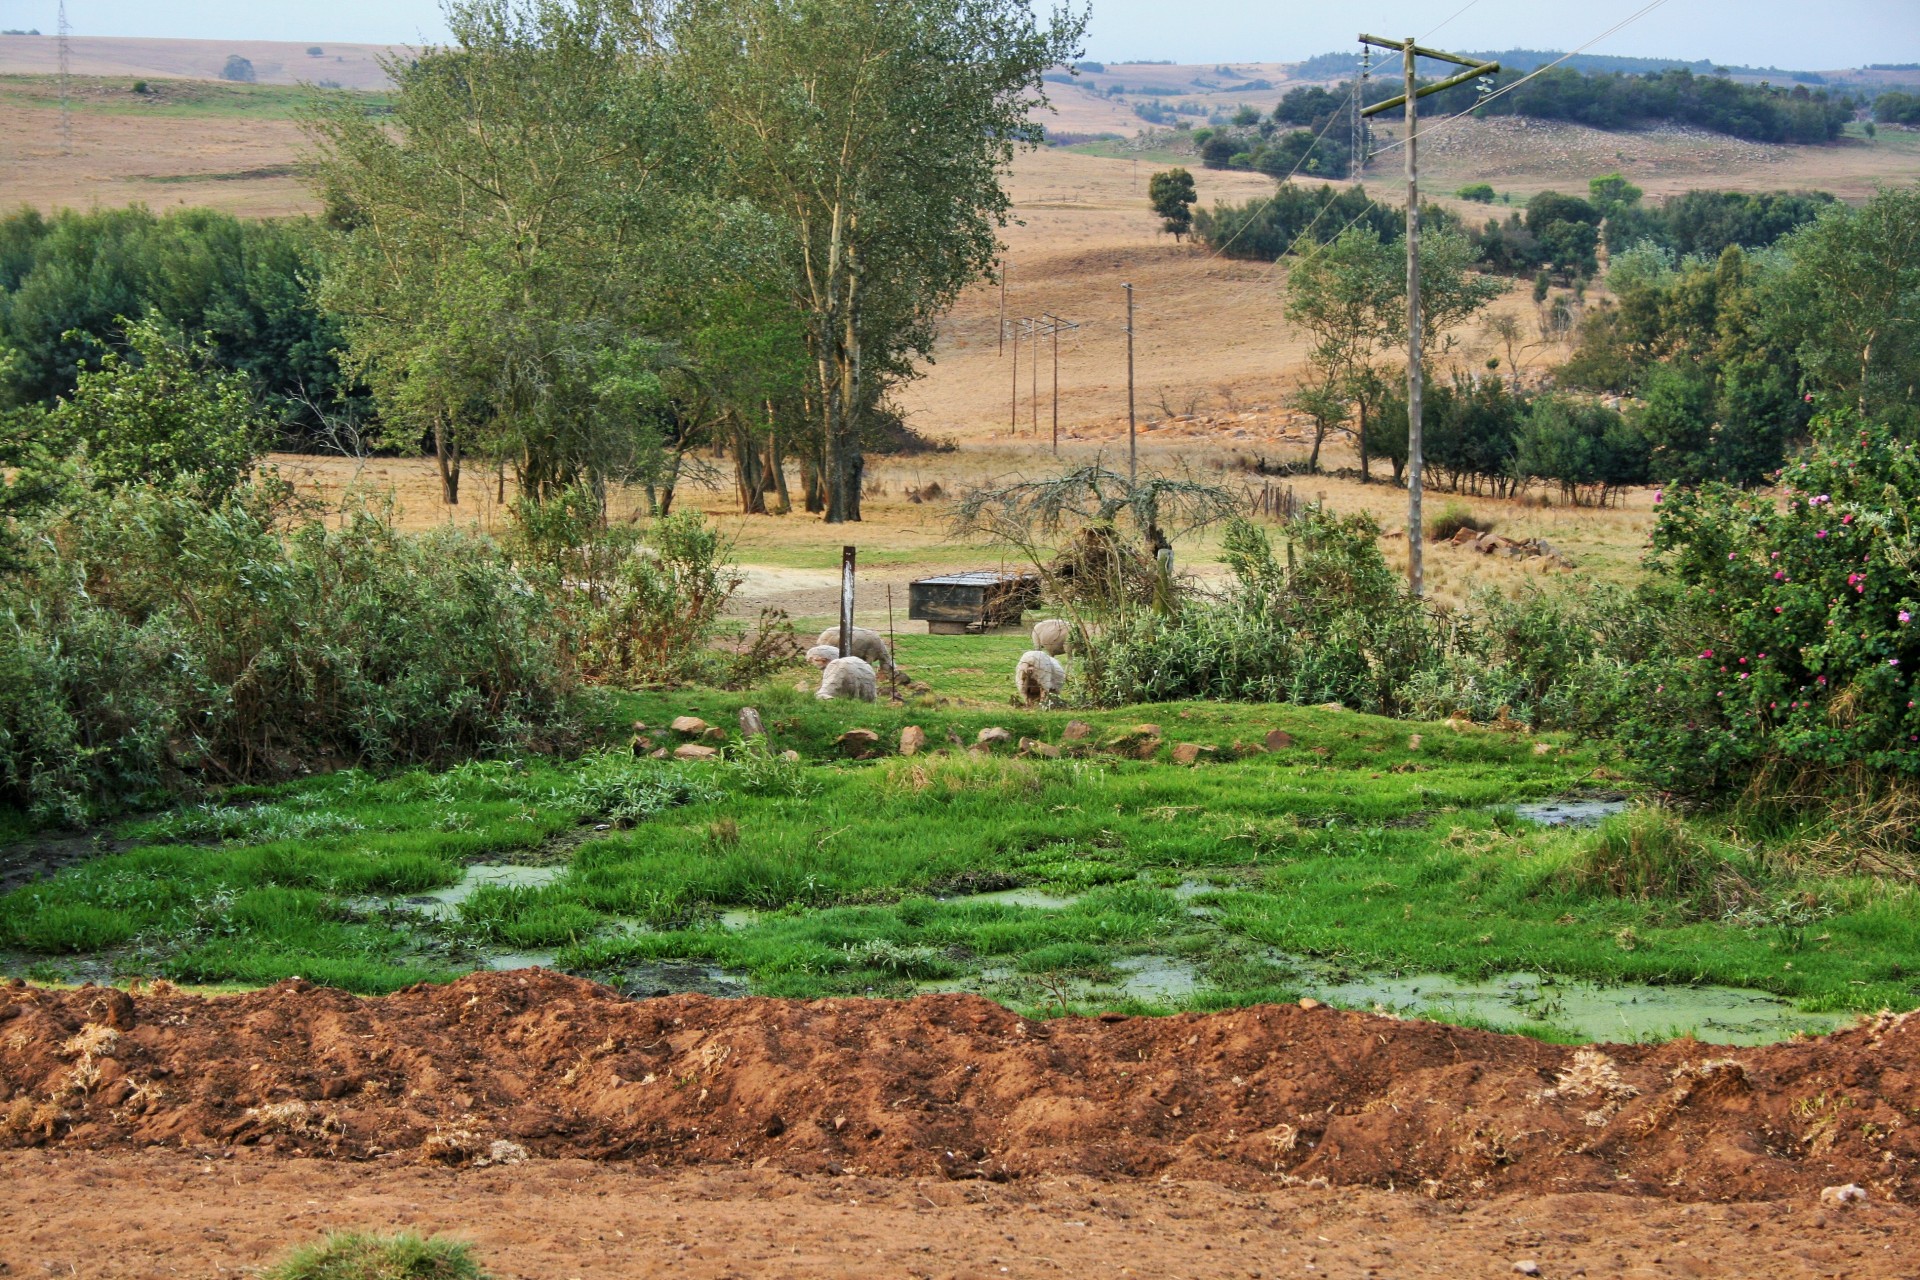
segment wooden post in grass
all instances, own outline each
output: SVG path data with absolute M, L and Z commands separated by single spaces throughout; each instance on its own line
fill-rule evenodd
M 856 547 L 843 545 L 842 581 L 839 648 L 841 657 L 848 657 L 852 652 L 853 614 L 855 591 Z
M 1413 38 L 1395 42 L 1362 34 L 1359 38 L 1362 44 L 1402 52 L 1405 87 L 1403 95 L 1365 108 L 1360 114 L 1366 118 L 1403 105 L 1405 110 L 1406 234 L 1408 286 L 1408 476 L 1409 498 L 1408 536 L 1410 593 L 1417 598 L 1424 594 L 1422 528 L 1423 450 L 1422 427 L 1422 321 L 1419 290 L 1419 222 L 1417 161 L 1418 99 L 1499 71 L 1499 63 L 1483 62 L 1418 46 Z M 1422 88 L 1416 88 L 1416 62 L 1422 56 L 1467 67 L 1466 71 Z

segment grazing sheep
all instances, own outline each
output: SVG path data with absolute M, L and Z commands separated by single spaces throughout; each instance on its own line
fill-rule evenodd
M 865 660 L 877 669 L 891 670 L 893 666 L 892 656 L 884 637 L 872 630 L 855 627 L 852 631 L 850 656 Z M 837 626 L 820 632 L 816 645 L 832 647 L 839 657 L 840 630 Z
M 878 683 L 873 665 L 858 657 L 834 658 L 822 672 L 822 683 L 815 696 L 821 700 L 856 700 L 868 702 L 876 702 Z
M 837 645 L 827 644 L 819 644 L 808 649 L 805 655 L 806 659 L 818 668 L 824 669 L 827 665 L 841 656 Z
M 1032 642 L 1034 649 L 1043 651 L 1057 657 L 1067 652 L 1071 631 L 1070 624 L 1062 619 L 1047 619 L 1036 624 L 1032 632 Z
M 1031 706 L 1049 697 L 1057 695 L 1064 687 L 1066 675 L 1064 667 L 1051 654 L 1037 648 L 1024 654 L 1019 661 L 1014 676 L 1015 689 L 1026 705 Z

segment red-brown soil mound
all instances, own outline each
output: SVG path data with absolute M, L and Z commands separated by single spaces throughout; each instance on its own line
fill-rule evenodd
M 1920 1200 L 1920 1016 L 1886 1016 L 1828 1038 L 1739 1051 L 1681 1041 L 1655 1047 L 1568 1048 L 1441 1025 L 1290 1006 L 1175 1017 L 1030 1021 L 978 997 L 800 1002 L 684 996 L 632 1003 L 591 984 L 547 972 L 483 974 L 372 1000 L 296 982 L 233 997 L 0 987 L 0 1145 L 82 1148 L 251 1146 L 351 1158 L 394 1152 L 457 1163 L 511 1162 L 529 1153 L 685 1165 L 720 1161 L 846 1174 L 1007 1178 L 1046 1172 L 1197 1177 L 1238 1185 L 1305 1180 L 1425 1189 L 1430 1195 L 1639 1190 L 1682 1199 L 1766 1199 L 1855 1182 L 1879 1199 Z

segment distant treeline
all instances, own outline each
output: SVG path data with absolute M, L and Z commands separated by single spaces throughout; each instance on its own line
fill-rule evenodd
M 1901 91 L 1890 91 L 1878 96 L 1873 105 L 1873 115 L 1878 122 L 1911 126 L 1920 126 L 1920 95 Z
M 1592 180 L 1586 197 L 1547 191 L 1531 197 L 1524 209 L 1461 228 L 1478 249 L 1481 269 L 1507 274 L 1533 275 L 1545 269 L 1570 281 L 1595 274 L 1602 237 L 1611 253 L 1649 243 L 1678 258 L 1716 258 L 1728 247 L 1764 249 L 1813 219 L 1835 199 L 1825 192 L 1788 191 L 1753 193 L 1699 190 L 1670 198 L 1659 206 L 1642 204 L 1641 191 L 1614 174 Z M 1217 254 L 1270 262 L 1302 245 L 1330 240 L 1349 224 L 1371 226 L 1384 240 L 1399 237 L 1404 220 L 1400 206 L 1377 203 L 1360 187 L 1338 190 L 1325 184 L 1315 189 L 1291 182 L 1281 184 L 1274 196 L 1196 212 L 1194 233 Z M 1460 220 L 1439 206 L 1423 205 L 1423 226 L 1442 230 L 1460 226 Z
M 1462 55 L 1500 63 L 1504 67 L 1526 72 L 1566 59 L 1560 65 L 1579 72 L 1637 74 L 1683 70 L 1699 75 L 1726 74 L 1744 76 L 1765 76 L 1810 84 L 1826 83 L 1825 78 L 1816 72 L 1718 64 L 1708 61 L 1588 54 L 1566 55 L 1563 51 L 1510 49 L 1498 51 L 1479 51 Z M 1346 78 L 1359 69 L 1359 52 L 1335 52 L 1315 56 L 1295 66 L 1294 76 L 1305 79 Z M 1395 56 L 1391 51 L 1374 50 L 1374 66 Z M 1388 71 L 1398 70 L 1395 63 Z
M 290 436 L 303 437 L 319 426 L 319 413 L 340 410 L 357 397 L 343 376 L 335 352 L 344 345 L 335 323 L 321 314 L 308 292 L 319 271 L 316 224 L 307 219 L 248 221 L 200 208 L 160 216 L 135 207 L 45 216 L 26 209 L 0 219 L 0 408 L 54 401 L 71 394 L 82 371 L 98 370 L 107 354 L 123 347 L 130 323 L 155 316 L 189 337 L 205 335 L 220 366 L 247 374 L 257 398 L 274 413 Z

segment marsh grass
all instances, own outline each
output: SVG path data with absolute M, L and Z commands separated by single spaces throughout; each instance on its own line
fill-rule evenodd
M 1152 722 L 1163 729 L 1159 758 L 1023 758 L 958 751 L 859 762 L 840 759 L 833 739 L 856 724 L 893 741 L 901 725 L 919 723 L 936 746 L 993 725 L 1058 744 L 1068 713 L 821 704 L 805 694 L 762 690 L 752 696 L 771 732 L 771 749 L 728 743 L 728 758 L 702 764 L 637 760 L 627 753 L 463 765 L 444 772 L 344 773 L 223 796 L 220 808 L 126 824 L 118 834 L 142 840 L 0 897 L 0 943 L 38 957 L 106 952 L 116 971 L 200 983 L 261 984 L 292 976 L 374 993 L 481 965 L 490 950 L 557 949 L 559 967 L 612 981 L 645 966 L 677 961 L 720 966 L 767 995 L 911 994 L 927 983 L 982 987 L 1028 1011 L 1226 1007 L 1299 995 L 1287 959 L 1474 977 L 1533 969 L 1601 981 L 1710 982 L 1769 990 L 1824 1008 L 1913 1007 L 1919 907 L 1910 888 L 1853 877 L 1811 881 L 1727 827 L 1643 809 L 1589 832 L 1540 829 L 1509 807 L 1588 784 L 1605 760 L 1577 743 L 1537 755 L 1530 735 L 1407 723 L 1314 708 L 1175 704 L 1080 715 L 1104 742 Z M 468 863 L 564 864 L 565 874 L 536 888 L 481 887 L 438 921 L 405 904 L 405 896 L 454 884 Z M 1161 1001 L 1085 997 L 1139 956 L 1180 957 L 1203 979 L 1192 995 Z M 607 715 L 661 726 L 680 713 L 731 726 L 743 696 L 691 691 L 623 697 Z M 971 892 L 1025 885 L 1069 902 L 1052 909 L 970 897 Z M 1166 759 L 1180 740 L 1216 746 L 1213 759 L 1188 769 Z M 1295 741 L 1279 754 L 1234 750 L 1276 727 Z M 284 815 L 310 817 L 312 836 L 288 835 Z M 745 907 L 758 914 L 722 928 L 720 913 Z

